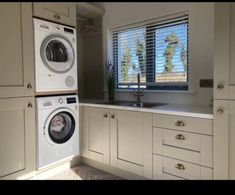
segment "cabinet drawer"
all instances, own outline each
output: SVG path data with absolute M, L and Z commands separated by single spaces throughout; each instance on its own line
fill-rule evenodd
M 153 151 L 157 153 L 159 153 L 158 150 L 162 148 L 161 147 L 160 145 L 165 145 L 174 146 L 187 149 L 198 151 L 200 151 L 200 134 L 189 133 L 181 131 L 170 130 L 158 128 L 153 128 Z
M 212 170 L 213 169 L 204 167 L 190 163 L 183 161 L 178 160 L 156 155 L 153 155 L 153 167 L 154 179 L 163 179 L 163 174 L 168 174 L 185 179 L 191 179 L 189 180 L 197 179 L 195 180 L 202 179 L 212 179 Z
M 171 130 L 153 127 L 153 153 L 156 154 L 167 156 L 190 162 L 209 167 L 212 167 L 213 158 L 212 155 L 213 154 L 212 143 L 213 137 L 208 135 L 204 135 L 192 133 L 190 133 L 182 131 Z
M 197 118 L 191 117 L 180 116 L 161 114 L 153 114 L 153 126 L 156 127 L 160 127 L 170 129 L 180 130 L 184 131 L 193 132 L 211 135 L 213 134 L 212 131 L 212 120 L 208 119 Z
M 163 149 L 162 153 L 164 156 L 171 157 L 173 158 L 182 160 L 193 163 L 200 165 L 201 164 L 200 159 L 201 161 L 200 153 L 201 152 L 199 152 L 188 150 L 172 147 L 163 145 Z
M 162 179 L 165 180 L 184 180 L 184 179 L 176 176 L 165 173 L 162 174 Z
M 230 84 L 229 89 L 229 99 L 231 100 L 235 100 L 235 86 L 233 85 L 232 87 Z

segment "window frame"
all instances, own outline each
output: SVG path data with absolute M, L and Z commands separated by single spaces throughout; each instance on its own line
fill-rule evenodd
M 187 77 L 187 81 L 185 82 L 172 82 L 158 83 L 155 81 L 156 73 L 156 64 L 155 60 L 156 56 L 155 57 L 156 45 L 156 36 L 155 32 L 151 28 L 158 26 L 158 24 L 148 25 L 148 23 L 146 23 L 147 26 L 145 27 L 146 31 L 146 38 L 148 33 L 148 32 L 154 34 L 152 37 L 152 43 L 155 43 L 153 44 L 148 44 L 147 40 L 146 42 L 146 59 L 152 59 L 150 63 L 146 64 L 146 68 L 154 70 L 153 73 L 150 73 L 146 74 L 146 82 L 144 83 L 140 83 L 140 85 L 145 86 L 144 90 L 159 91 L 180 91 L 185 92 L 189 91 L 189 83 L 190 85 L 189 78 L 189 42 L 190 44 L 189 37 L 189 15 L 188 13 L 184 13 L 183 15 L 177 17 L 171 17 L 169 20 L 173 19 L 175 21 L 173 22 L 168 22 L 173 24 L 166 27 L 180 25 L 178 24 L 174 24 L 174 22 L 181 21 L 181 20 L 185 20 L 185 22 L 181 24 L 187 24 L 187 72 L 186 70 Z M 130 88 L 130 85 L 138 85 L 136 84 L 132 84 L 126 85 L 127 87 L 126 88 L 118 86 L 121 85 L 118 81 L 118 58 L 119 57 L 115 56 L 115 53 L 118 49 L 118 45 L 112 45 L 112 52 L 113 62 L 115 65 L 115 90 L 121 90 L 125 91 L 137 89 L 135 88 Z M 113 43 L 113 36 L 115 33 L 116 39 L 116 44 L 118 44 L 118 32 L 113 33 L 113 31 L 111 31 L 111 36 L 112 36 L 111 40 Z M 134 29 L 136 27 L 131 24 L 132 25 L 127 25 L 126 28 L 130 30 Z M 164 25 L 168 23 L 163 21 L 165 20 L 160 20 L 159 22 L 164 24 Z M 154 82 L 154 85 L 149 85 L 148 83 L 150 82 Z M 152 54 L 154 54 L 154 58 L 153 57 L 151 58 L 147 56 L 153 56 Z M 182 19 L 182 16 L 186 18 L 187 19 Z

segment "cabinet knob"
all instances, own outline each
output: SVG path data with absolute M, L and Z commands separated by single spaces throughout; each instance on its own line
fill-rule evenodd
M 115 117 L 115 115 L 111 115 L 111 118 L 114 119 Z
M 185 170 L 185 166 L 182 164 L 178 163 L 175 165 L 175 169 L 176 168 L 180 170 Z
M 185 125 L 186 124 L 182 121 L 178 121 L 174 124 L 177 126 L 179 126 L 184 127 Z
M 32 85 L 29 83 L 28 82 L 27 89 L 32 89 Z
M 54 18 L 59 20 L 60 19 L 61 19 L 60 15 L 56 14 L 55 13 Z
M 224 89 L 224 85 L 225 84 L 221 83 L 217 85 L 217 88 L 220 89 Z
M 217 111 L 217 115 L 218 114 L 222 115 L 224 112 L 225 111 L 221 108 L 220 107 Z
M 105 113 L 103 117 L 106 118 L 109 116 L 106 114 Z
M 183 134 L 177 134 L 175 137 L 175 139 L 181 140 L 185 140 L 185 138 Z
M 29 102 L 28 105 L 29 108 L 32 108 L 33 106 L 31 102 Z

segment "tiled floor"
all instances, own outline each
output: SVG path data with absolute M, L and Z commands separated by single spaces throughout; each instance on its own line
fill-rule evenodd
M 56 174 L 48 178 L 48 180 L 121 180 L 123 179 L 119 177 L 103 171 L 86 165 L 85 164 L 81 164 L 77 166 L 66 170 Z

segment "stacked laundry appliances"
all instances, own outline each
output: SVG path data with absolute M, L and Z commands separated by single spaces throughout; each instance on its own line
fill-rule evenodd
M 37 169 L 42 169 L 44 168 L 73 157 L 79 155 L 79 99 L 77 93 L 77 53 L 76 30 L 75 28 L 35 18 L 33 19 L 34 25 L 35 57 L 35 88 L 37 111 Z

